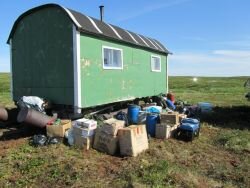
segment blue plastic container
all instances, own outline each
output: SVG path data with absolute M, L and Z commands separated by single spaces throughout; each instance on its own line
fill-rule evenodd
M 199 124 L 184 123 L 182 124 L 181 124 L 179 128 L 180 130 L 184 130 L 194 132 L 199 130 Z
M 200 124 L 199 120 L 192 118 L 187 118 L 183 119 L 179 128 L 180 130 L 184 130 L 193 132 L 198 131 L 199 127 L 200 129 Z
M 194 138 L 199 136 L 200 128 L 200 124 L 199 120 L 191 118 L 186 118 L 182 120 L 180 127 L 178 127 L 176 133 L 175 132 L 175 136 L 177 139 L 181 139 L 187 141 L 192 141 Z
M 182 119 L 181 125 L 182 124 L 186 123 L 195 124 L 199 124 L 200 123 L 199 120 L 192 118 L 186 118 Z
M 129 105 L 128 108 L 128 118 L 129 124 L 138 124 L 139 118 L 138 119 L 139 115 L 139 112 L 141 108 L 139 107 L 141 106 L 135 105 Z
M 151 137 L 155 137 L 156 125 L 159 118 L 159 115 L 157 114 L 148 114 L 146 119 L 146 123 L 147 135 L 148 133 Z

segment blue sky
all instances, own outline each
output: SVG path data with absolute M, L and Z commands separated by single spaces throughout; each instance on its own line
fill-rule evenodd
M 47 3 L 57 3 L 64 6 L 81 12 L 90 16 L 98 18 L 99 14 L 98 6 L 102 4 L 105 6 L 105 10 L 104 21 L 138 33 L 160 40 L 173 54 L 169 59 L 169 75 L 213 76 L 250 76 L 250 10 L 250 0 L 153 0 L 128 0 L 124 1 L 112 0 L 58 0 L 54 1 L 38 0 L 31 1 L 25 0 L 1 0 L 0 5 L 1 9 L 0 14 L 0 26 L 1 30 L 0 39 L 0 72 L 9 72 L 9 47 L 6 43 L 9 33 L 14 22 L 20 14 L 36 6 Z

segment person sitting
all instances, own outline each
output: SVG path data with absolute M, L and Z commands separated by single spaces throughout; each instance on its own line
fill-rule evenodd
M 168 98 L 171 102 L 172 100 L 173 105 L 175 101 L 175 98 L 173 94 L 171 93 L 167 93 L 166 97 L 167 95 L 167 100 Z

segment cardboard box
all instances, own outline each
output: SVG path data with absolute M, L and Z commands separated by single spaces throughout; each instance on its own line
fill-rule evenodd
M 171 133 L 172 127 L 170 125 L 164 124 L 157 124 L 156 127 L 156 138 L 161 139 L 167 139 L 171 137 Z
M 74 135 L 74 145 L 77 147 L 81 149 L 88 150 L 92 147 L 93 141 L 93 136 L 87 137 L 83 137 L 80 135 Z
M 162 124 L 157 124 L 156 127 L 156 138 L 161 139 L 166 139 L 173 138 L 175 135 L 176 131 L 179 126 L 179 124 L 172 125 Z
M 187 117 L 187 115 L 185 114 L 179 114 L 179 123 L 181 123 L 182 119 L 188 118 Z
M 136 156 L 143 151 L 148 149 L 149 145 L 148 144 L 148 140 L 147 136 L 146 127 L 145 125 L 131 125 L 131 126 L 121 129 L 119 129 L 118 133 L 120 150 L 120 154 L 126 156 Z
M 74 120 L 74 125 L 77 126 L 84 128 L 86 128 L 90 130 L 96 129 L 97 127 L 97 122 L 93 120 L 82 118 L 83 119 L 79 119 L 75 121 Z
M 52 137 L 64 137 L 65 132 L 69 129 L 70 129 L 72 125 L 71 120 L 61 120 L 61 124 L 59 125 L 48 125 L 46 126 L 47 136 Z
M 97 128 L 99 129 L 96 129 L 94 140 L 93 148 L 99 151 L 107 153 L 111 155 L 113 155 L 117 152 L 118 148 L 118 137 L 108 134 L 107 133 L 102 131 L 101 128 Z
M 179 113 L 177 112 L 168 113 L 170 112 L 164 112 L 166 113 L 161 113 L 160 116 L 160 120 L 161 124 L 163 124 L 174 125 L 179 124 Z
M 73 124 L 73 135 L 79 135 L 86 138 L 87 137 L 93 136 L 95 132 L 95 129 L 90 129 L 83 127 L 79 126 L 75 124 L 74 126 Z
M 104 125 L 101 127 L 102 131 L 110 135 L 116 136 L 119 129 L 124 128 L 125 124 L 125 121 L 119 120 L 112 118 L 104 121 Z

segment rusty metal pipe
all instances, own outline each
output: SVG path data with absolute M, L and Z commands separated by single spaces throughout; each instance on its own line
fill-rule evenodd
M 0 120 L 7 121 L 8 119 L 8 113 L 6 109 L 2 107 L 0 107 Z
M 46 126 L 48 122 L 53 121 L 57 118 L 55 117 L 48 116 L 44 114 L 33 109 L 26 108 L 22 108 L 19 113 L 17 117 L 17 121 L 20 123 L 24 122 L 35 126 L 40 127 L 42 128 Z

